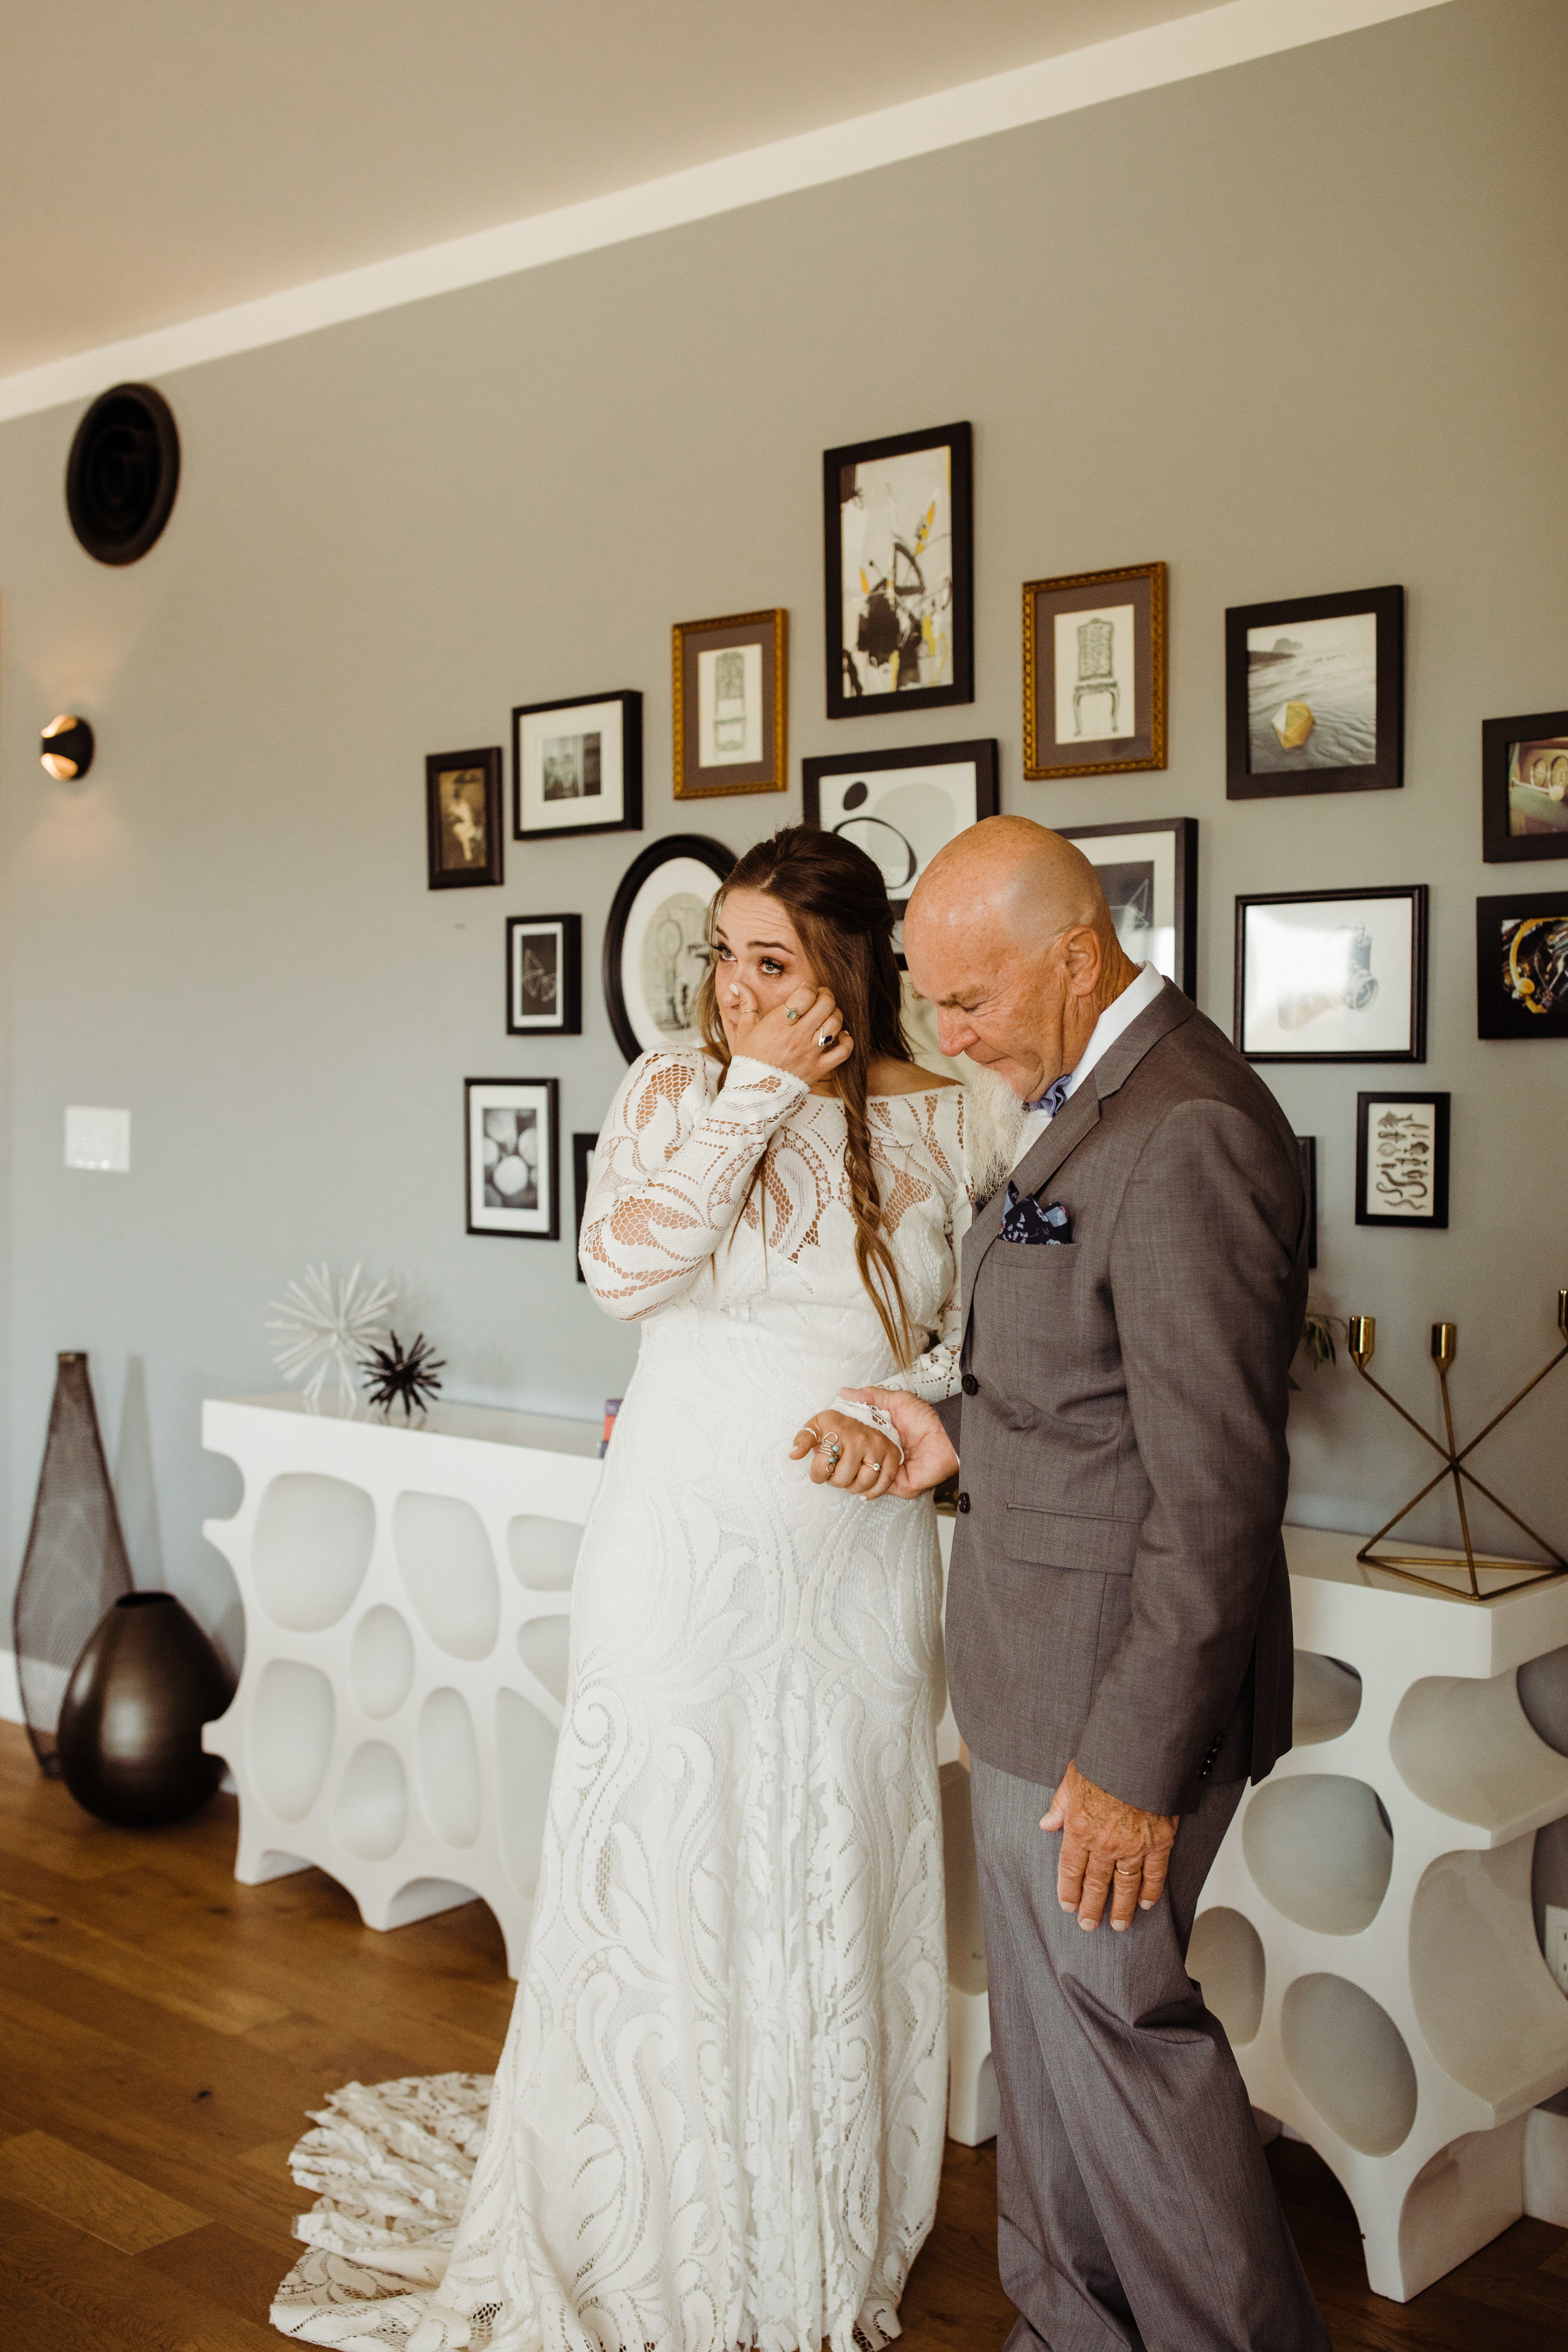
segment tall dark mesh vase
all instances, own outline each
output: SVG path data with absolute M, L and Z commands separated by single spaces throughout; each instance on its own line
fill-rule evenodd
M 132 1590 L 132 1580 L 97 1421 L 85 1352 L 60 1353 L 47 1442 L 29 1538 L 13 1604 L 14 1645 L 26 1728 L 41 1769 L 51 1779 L 60 1776 L 57 1735 L 59 1709 L 72 1669 L 84 1646 L 117 1598 Z

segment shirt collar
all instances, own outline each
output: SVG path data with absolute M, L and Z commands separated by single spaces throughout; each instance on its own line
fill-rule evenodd
M 1163 986 L 1163 979 L 1152 964 L 1145 962 L 1139 967 L 1137 976 L 1101 1013 L 1075 1069 L 1054 1081 L 1037 1100 L 1025 1104 L 1026 1111 L 1056 1113 L 1110 1047 L 1141 1013 L 1156 1001 Z

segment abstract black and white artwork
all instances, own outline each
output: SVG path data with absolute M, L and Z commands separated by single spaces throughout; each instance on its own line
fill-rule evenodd
M 1231 799 L 1395 788 L 1403 784 L 1404 691 L 1404 590 L 1397 586 L 1230 609 L 1226 617 L 1227 793 Z
M 628 1062 L 654 1047 L 689 1040 L 696 1034 L 698 998 L 709 964 L 709 913 L 715 892 L 734 864 L 733 852 L 707 836 L 683 834 L 655 842 L 634 861 L 618 886 L 605 929 L 603 982 L 612 1030 Z
M 467 1230 L 469 1234 L 556 1240 L 560 1232 L 558 1081 L 552 1080 L 470 1079 L 465 1082 L 466 1122 Z
M 973 700 L 973 628 L 972 432 L 967 423 L 827 450 L 824 458 L 826 639 L 826 709 L 829 718 L 868 713 L 879 708 L 932 707 Z
M 1097 869 L 1123 951 L 1136 963 L 1146 962 L 1193 997 L 1196 988 L 1196 886 L 1197 820 L 1178 817 L 1060 829 L 1063 837 L 1074 841 Z
M 1363 1092 L 1358 1095 L 1355 1222 L 1359 1224 L 1446 1230 L 1448 1217 L 1450 1096 L 1447 1093 Z
M 642 829 L 641 694 L 630 691 L 560 702 L 516 707 L 512 714 L 513 772 L 513 834 L 516 838 Z
M 1421 885 L 1237 898 L 1236 929 L 1235 1042 L 1247 1057 L 1257 1061 L 1371 1062 L 1425 1061 L 1427 889 Z
M 998 747 L 995 738 L 965 742 L 808 759 L 803 761 L 803 822 L 839 835 L 868 853 L 879 868 L 900 925 L 908 899 L 933 856 L 960 832 L 998 811 Z
M 545 1032 L 566 1035 L 581 1034 L 581 917 L 574 914 L 513 917 L 507 920 L 507 1029 L 514 1034 Z

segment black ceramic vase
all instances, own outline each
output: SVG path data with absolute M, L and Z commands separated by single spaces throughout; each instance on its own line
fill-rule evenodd
M 225 1710 L 231 1696 L 231 1681 L 208 1638 L 175 1597 L 164 1591 L 131 1591 L 113 1602 L 87 1643 L 72 1671 L 58 1714 L 58 1746 L 62 1776 L 74 1798 L 95 1817 L 121 1826 L 145 1826 L 171 1822 L 191 1814 L 213 1795 L 224 1772 L 223 1759 L 202 1751 L 201 1726 Z

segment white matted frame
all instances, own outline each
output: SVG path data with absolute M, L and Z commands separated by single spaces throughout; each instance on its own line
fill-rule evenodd
M 1195 1001 L 1197 965 L 1197 819 L 1172 817 L 1058 829 L 1062 837 L 1073 841 L 1099 870 L 1123 950 L 1136 962 L 1148 962 Z
M 1236 905 L 1234 1039 L 1239 1050 L 1250 1060 L 1335 1063 L 1423 1062 L 1426 1058 L 1426 885 L 1237 897 Z
M 867 852 L 880 868 L 900 929 L 908 899 L 932 857 L 958 834 L 999 811 L 999 754 L 995 738 L 968 741 L 811 758 L 802 761 L 804 824 L 837 834 Z
M 582 1032 L 581 949 L 582 919 L 577 914 L 511 917 L 507 919 L 507 1027 L 509 1034 L 577 1035 Z
M 695 1034 L 697 996 L 709 962 L 708 918 L 714 893 L 735 864 L 733 853 L 711 837 L 679 834 L 651 844 L 633 861 L 617 888 L 605 932 L 603 981 L 612 1032 L 629 1063 L 645 1051 L 675 1044 Z
M 470 1234 L 557 1240 L 560 1234 L 559 1150 L 559 1087 L 557 1080 L 471 1079 L 465 1081 L 467 1232 Z
M 513 837 L 519 839 L 642 829 L 642 696 L 636 690 L 518 707 L 512 711 Z

